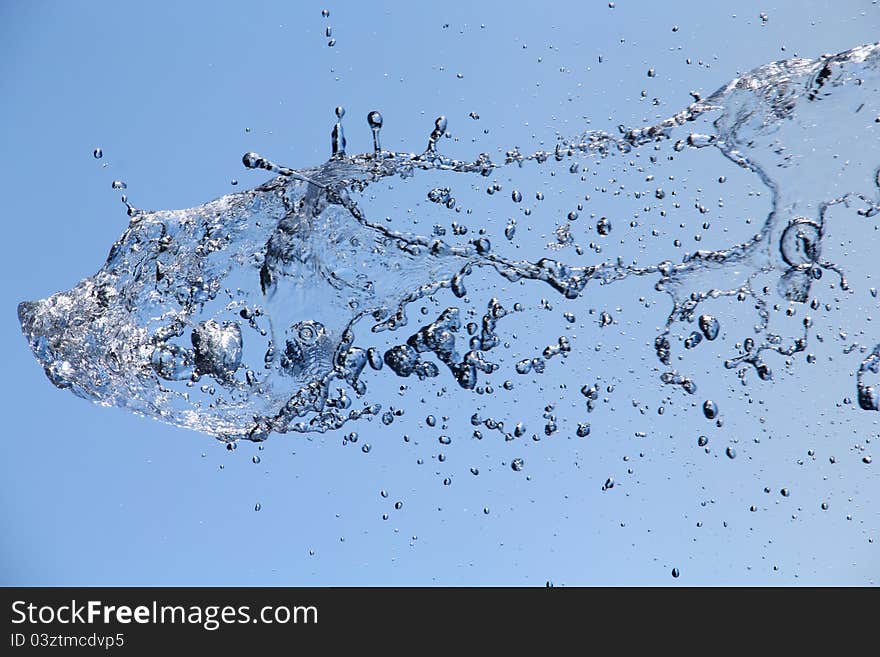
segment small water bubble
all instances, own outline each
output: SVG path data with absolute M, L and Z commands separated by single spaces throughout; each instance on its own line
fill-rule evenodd
M 523 470 L 524 466 L 524 460 L 521 458 L 514 458 L 511 463 L 511 467 L 514 471 L 518 472 Z
M 520 191 L 518 190 L 513 190 L 511 195 L 512 199 L 515 203 L 520 203 L 522 200 L 522 195 Z
M 330 11 L 327 9 L 322 9 L 322 11 L 321 13 L 324 18 L 326 18 L 330 16 Z
M 679 569 L 676 567 L 674 567 L 671 572 L 673 578 L 678 578 L 680 575 Z
M 726 454 L 728 458 L 732 459 L 736 458 L 736 451 L 734 447 L 730 446 L 729 445 L 726 449 Z
M 114 180 L 111 184 L 111 188 L 114 189 L 126 189 L 127 187 L 126 183 L 120 180 Z
M 103 156 L 103 150 L 100 148 L 95 148 L 93 151 L 93 157 L 96 159 L 101 159 Z
M 258 512 L 261 511 L 262 507 L 260 503 L 256 503 L 254 509 L 254 510 Z

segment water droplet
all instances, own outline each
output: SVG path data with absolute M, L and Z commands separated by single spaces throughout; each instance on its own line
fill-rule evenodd
M 331 144 L 332 156 L 337 159 L 345 157 L 346 141 L 343 128 L 341 122 L 345 114 L 345 109 L 338 105 L 335 109 L 337 120 L 331 132 Z
M 710 420 L 716 418 L 718 411 L 717 405 L 714 401 L 710 400 L 706 400 L 703 405 L 703 412 L 705 417 Z
M 379 137 L 380 130 L 383 124 L 383 118 L 380 112 L 373 110 L 368 113 L 367 120 L 372 132 L 373 140 L 374 152 L 378 154 L 381 150 L 381 147 Z
M 103 152 L 101 148 L 95 148 L 93 151 L 93 157 L 96 159 L 101 159 L 103 156 Z
M 711 341 L 717 338 L 720 330 L 720 325 L 717 319 L 710 315 L 701 315 L 698 321 L 699 327 L 706 339 Z
M 447 121 L 446 117 L 441 115 L 435 121 L 435 126 L 429 137 L 429 143 L 428 141 L 427 151 L 432 152 L 436 150 L 436 142 L 446 133 L 447 127 Z

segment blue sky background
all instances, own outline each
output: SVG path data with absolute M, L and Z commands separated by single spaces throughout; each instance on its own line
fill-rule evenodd
M 265 178 L 241 167 L 241 154 L 252 149 L 291 167 L 314 165 L 327 159 L 334 106 L 344 105 L 349 152 L 370 150 L 370 134 L 363 117 L 374 108 L 384 114 L 383 145 L 390 149 L 420 149 L 437 115 L 445 114 L 458 141 L 444 148 L 464 157 L 519 145 L 526 152 L 588 127 L 610 130 L 676 111 L 689 103 L 691 89 L 709 93 L 738 74 L 775 59 L 840 51 L 879 37 L 880 7 L 870 1 L 738 3 L 616 1 L 535 3 L 289 2 L 0 2 L 0 183 L 6 239 L 0 318 L 5 357 L 2 383 L 5 453 L 0 470 L 0 584 L 304 584 L 681 584 L 869 583 L 878 575 L 879 480 L 859 450 L 878 433 L 873 419 L 839 402 L 854 393 L 854 357 L 792 376 L 760 391 L 759 410 L 735 404 L 712 444 L 738 443 L 739 459 L 703 454 L 694 443 L 706 425 L 690 407 L 668 418 L 639 418 L 629 403 L 626 375 L 654 357 L 639 340 L 601 361 L 623 392 L 592 419 L 594 436 L 585 444 L 564 436 L 511 449 L 500 440 L 472 440 L 466 394 L 435 395 L 443 381 L 394 399 L 400 380 L 376 383 L 377 394 L 408 410 L 392 427 L 363 423 L 358 444 L 342 446 L 344 431 L 320 437 L 274 436 L 252 462 L 257 447 L 246 443 L 230 454 L 212 438 L 90 404 L 52 387 L 26 347 L 15 314 L 17 303 L 69 288 L 98 269 L 128 221 L 111 180 L 122 179 L 135 206 L 158 209 L 190 207 Z M 757 182 L 702 151 L 681 172 L 728 166 L 727 212 L 733 216 Z M 448 462 L 438 464 L 436 434 L 422 422 L 428 413 L 450 416 Z M 716 362 L 705 362 L 720 401 L 740 384 Z M 648 375 L 638 384 L 642 402 L 655 406 L 670 393 Z M 638 306 L 638 285 L 616 287 L 608 304 Z M 584 371 L 559 366 L 551 382 L 581 388 Z M 869 271 L 870 253 L 854 251 L 851 279 Z M 638 100 L 643 89 L 663 101 L 658 109 Z M 527 459 L 524 473 L 507 466 L 514 455 Z M 610 492 L 600 488 L 609 475 L 620 483 Z M 336 44 L 328 48 L 324 30 L 330 24 Z

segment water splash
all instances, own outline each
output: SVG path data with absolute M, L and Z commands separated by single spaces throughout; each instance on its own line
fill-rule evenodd
M 330 161 L 318 167 L 294 170 L 250 152 L 243 164 L 277 174 L 266 184 L 186 210 L 148 212 L 129 207 L 130 223 L 100 271 L 71 290 L 18 306 L 24 335 L 52 383 L 102 405 L 114 406 L 227 439 L 264 440 L 270 433 L 326 431 L 380 412 L 381 404 L 368 399 L 362 375 L 366 365 L 405 377 L 431 378 L 444 376 L 432 358 L 466 391 L 497 369 L 489 354 L 498 343 L 497 326 L 509 312 L 506 300 L 491 299 L 480 326 L 473 322 L 464 327 L 460 308 L 451 307 L 383 353 L 357 343 L 366 336 L 408 326 L 408 306 L 445 288 L 465 304 L 467 279 L 480 268 L 510 281 L 542 281 L 572 303 L 586 295 L 589 284 L 608 285 L 633 276 L 656 277 L 656 289 L 670 296 L 673 308 L 654 344 L 663 382 L 696 393 L 694 377 L 673 368 L 674 330 L 687 325 L 686 351 L 717 338 L 723 326 L 699 307 L 710 299 L 750 299 L 759 316 L 754 331 L 725 362 L 727 368 L 752 367 L 763 381 L 773 378 L 764 353 L 792 354 L 807 349 L 809 317 L 796 329 L 775 326 L 777 300 L 806 304 L 813 284 L 828 271 L 848 286 L 840 267 L 821 258 L 827 211 L 833 206 L 858 204 L 863 217 L 877 214 L 880 140 L 865 137 L 880 119 L 880 47 L 870 44 L 836 55 L 771 63 L 729 83 L 707 98 L 648 128 L 621 129 L 619 136 L 595 131 L 559 141 L 553 151 L 508 151 L 500 164 L 481 153 L 474 161 L 452 159 L 440 151 L 448 120 L 439 116 L 422 153 L 397 153 L 381 149 L 382 116 L 374 111 L 366 118 L 373 137 L 373 152 L 349 157 L 342 128 L 343 108 L 337 108 Z M 594 162 L 664 143 L 678 152 L 691 148 L 715 147 L 731 162 L 756 174 L 771 196 L 771 209 L 759 231 L 744 242 L 642 266 L 616 259 L 575 266 L 554 258 L 514 259 L 501 254 L 482 233 L 472 238 L 460 224 L 453 224 L 454 240 L 444 240 L 439 225 L 431 237 L 391 228 L 365 210 L 365 191 L 385 179 L 446 174 L 473 182 L 511 165 L 549 165 L 583 157 Z M 518 362 L 517 373 L 543 372 L 545 360 L 572 350 L 562 337 L 537 357 Z M 877 410 L 876 393 L 862 378 L 877 371 L 876 349 L 858 372 L 861 408 Z M 427 192 L 439 211 L 461 211 L 447 185 Z M 571 211 L 552 249 L 570 248 L 577 211 Z M 712 117 L 709 134 L 676 135 L 689 123 Z M 603 215 L 594 226 L 600 240 L 612 235 L 612 221 Z M 509 219 L 503 232 L 509 243 L 515 239 L 517 220 Z M 718 415 L 715 401 L 702 405 L 707 418 Z M 508 200 L 523 206 L 523 192 L 514 188 Z M 547 436 L 556 429 L 550 418 Z

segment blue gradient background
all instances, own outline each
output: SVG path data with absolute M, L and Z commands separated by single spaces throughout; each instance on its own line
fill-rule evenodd
M 822 465 L 807 474 L 795 461 L 806 453 L 806 441 L 780 441 L 754 458 L 701 460 L 672 449 L 650 451 L 636 486 L 602 494 L 604 477 L 622 469 L 621 454 L 639 452 L 628 432 L 596 440 L 580 466 L 565 439 L 526 449 L 528 481 L 500 463 L 513 455 L 489 440 L 461 446 L 485 473 L 444 487 L 433 463 L 419 466 L 400 429 L 375 423 L 354 427 L 374 447 L 369 455 L 340 444 L 344 431 L 320 437 L 274 436 L 253 464 L 256 447 L 247 443 L 231 454 L 209 437 L 89 404 L 50 385 L 20 335 L 15 309 L 20 300 L 42 298 L 95 272 L 128 221 L 111 180 L 125 180 L 132 203 L 143 208 L 186 208 L 246 186 L 264 178 L 241 167 L 241 154 L 252 149 L 289 166 L 314 165 L 327 159 L 334 106 L 345 105 L 349 152 L 370 150 L 370 136 L 362 117 L 373 108 L 384 114 L 383 146 L 392 149 L 419 149 L 438 114 L 449 116 L 451 130 L 479 136 L 478 144 L 455 145 L 462 156 L 520 145 L 526 152 L 586 126 L 610 130 L 687 106 L 691 89 L 709 93 L 739 73 L 779 58 L 841 51 L 880 36 L 880 7 L 869 1 L 737 3 L 619 1 L 534 3 L 290 2 L 34 2 L 0 1 L 0 182 L 4 234 L 0 318 L 4 356 L 2 387 L 4 456 L 0 464 L 0 584 L 258 584 L 262 585 L 419 584 L 681 584 L 870 583 L 877 576 L 878 479 L 852 455 L 831 474 L 839 501 L 823 516 L 817 506 L 830 485 Z M 798 417 L 806 437 L 817 407 L 854 393 L 850 369 L 842 368 L 832 400 L 813 388 L 793 402 L 761 409 L 771 425 Z M 759 490 L 782 481 L 791 484 L 800 501 L 770 504 Z M 859 418 L 845 430 L 876 436 L 873 418 Z M 460 409 L 437 397 L 425 412 L 455 415 Z M 643 87 L 664 100 L 657 110 L 636 102 Z M 619 356 L 622 371 L 643 361 L 635 351 Z M 563 368 L 554 373 L 580 388 L 578 375 Z M 766 513 L 748 515 L 752 499 L 769 507 Z M 329 49 L 323 30 L 330 24 L 337 44 Z M 480 125 L 467 124 L 470 111 L 480 112 Z M 106 155 L 98 162 L 90 153 L 99 145 Z

